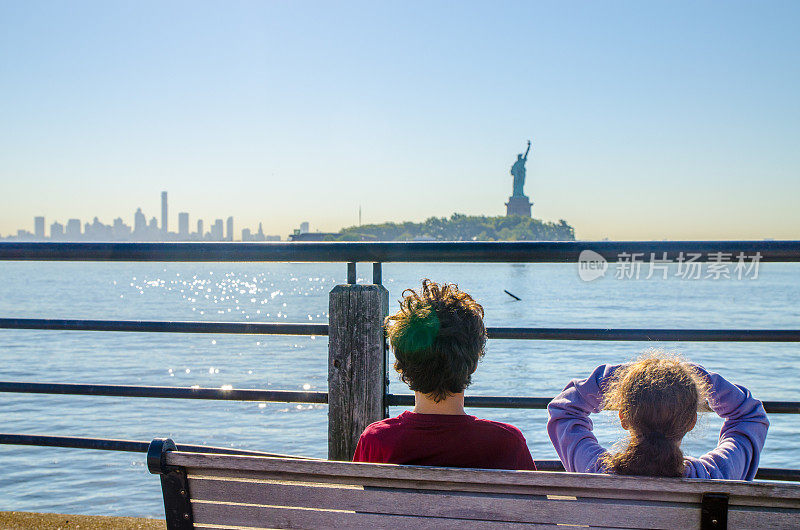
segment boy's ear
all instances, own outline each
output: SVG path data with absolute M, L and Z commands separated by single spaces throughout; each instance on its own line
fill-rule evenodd
M 698 418 L 697 412 L 695 412 L 694 415 L 694 417 L 689 428 L 687 432 L 692 430 L 695 426 Z
M 630 429 L 630 426 L 625 417 L 621 409 L 618 413 L 619 418 L 622 428 L 626 431 Z

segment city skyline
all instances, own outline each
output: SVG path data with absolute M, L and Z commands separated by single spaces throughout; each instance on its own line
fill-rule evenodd
M 168 191 L 161 191 L 161 224 L 155 216 L 148 221 L 140 206 L 133 215 L 133 226 L 126 224 L 121 217 L 116 217 L 111 225 L 103 224 L 96 215 L 91 223 L 82 223 L 80 218 L 70 218 L 64 225 L 57 220 L 52 222 L 47 230 L 46 216 L 33 216 L 34 232 L 19 227 L 16 232 L 5 237 L 0 232 L 0 240 L 37 241 L 49 240 L 54 241 L 279 241 L 283 239 L 278 235 L 268 235 L 264 233 L 262 223 L 258 223 L 258 231 L 254 233 L 250 228 L 242 228 L 240 238 L 236 238 L 233 216 L 229 216 L 224 220 L 218 217 L 209 227 L 209 231 L 204 231 L 204 219 L 196 219 L 196 231 L 190 231 L 190 212 L 177 212 L 178 232 L 169 232 L 169 220 Z M 308 231 L 308 222 L 302 222 L 299 231 Z
M 509 166 L 532 138 L 525 193 L 534 201 L 534 217 L 548 221 L 567 219 L 580 239 L 797 239 L 800 225 L 800 120 L 799 3 L 654 1 L 643 3 L 458 2 L 457 9 L 447 3 L 303 2 L 105 2 L 93 0 L 73 4 L 35 1 L 0 3 L 0 114 L 0 195 L 7 198 L 0 210 L 0 233 L 9 235 L 45 211 L 49 219 L 113 219 L 138 207 L 159 218 L 158 190 L 174 190 L 197 218 L 214 221 L 221 210 L 233 213 L 239 226 L 255 228 L 261 220 L 267 233 L 287 235 L 304 219 L 325 233 L 358 224 L 358 207 L 363 206 L 363 224 L 414 221 L 454 214 L 501 216 L 510 190 Z

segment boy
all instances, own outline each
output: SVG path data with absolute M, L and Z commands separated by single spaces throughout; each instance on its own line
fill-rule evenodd
M 376 422 L 367 427 L 360 437 L 353 461 L 455 467 L 536 470 L 523 434 L 513 425 L 481 419 L 464 412 L 464 391 L 471 381 L 471 377 L 484 353 L 486 333 L 483 321 L 483 308 L 469 295 L 453 284 L 440 285 L 425 279 L 420 294 L 412 290 L 404 291 L 400 311 L 386 319 L 386 330 L 396 357 L 395 367 L 401 378 L 415 393 L 414 412 L 406 411 L 396 417 Z

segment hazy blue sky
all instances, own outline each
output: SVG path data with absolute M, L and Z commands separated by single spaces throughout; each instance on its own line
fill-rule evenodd
M 0 13 L 0 234 L 33 227 L 33 216 L 45 214 L 48 221 L 97 216 L 107 224 L 120 215 L 131 225 L 136 207 L 158 217 L 160 191 L 170 191 L 171 227 L 177 228 L 178 210 L 209 221 L 234 215 L 238 229 L 264 221 L 265 232 L 286 235 L 304 219 L 322 231 L 355 224 L 360 204 L 365 222 L 416 220 L 454 213 L 501 215 L 512 186 L 509 168 L 529 137 L 534 141 L 525 191 L 534 201 L 534 217 L 569 220 L 583 239 L 800 238 L 800 2 L 432 2 L 142 2 L 54 2 L 3 0 Z

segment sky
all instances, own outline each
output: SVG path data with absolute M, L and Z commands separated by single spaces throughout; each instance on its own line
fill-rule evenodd
M 800 2 L 631 2 L 393 1 L 370 2 L 172 1 L 74 1 L 4 0 L 0 12 L 0 236 L 32 228 L 36 214 L 64 223 L 70 218 L 132 221 L 135 208 L 160 218 L 160 191 L 169 191 L 171 229 L 181 210 L 208 223 L 234 215 L 237 230 L 263 223 L 265 233 L 285 236 L 306 220 L 313 230 L 330 231 L 357 224 L 359 206 L 365 223 L 420 220 L 454 214 L 502 216 L 513 184 L 508 170 L 529 139 L 533 142 L 525 187 L 537 219 L 569 221 L 579 239 L 800 239 Z

